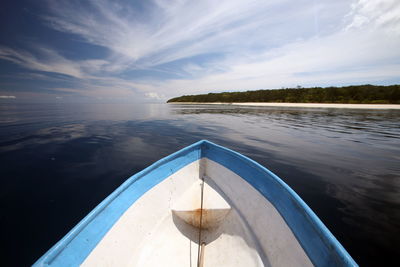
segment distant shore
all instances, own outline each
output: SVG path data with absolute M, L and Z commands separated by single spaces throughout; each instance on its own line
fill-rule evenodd
M 359 109 L 400 109 L 400 104 L 346 104 L 324 103 L 285 103 L 263 102 L 244 102 L 236 103 L 214 102 L 171 102 L 168 104 L 186 104 L 209 105 L 228 105 L 245 106 L 280 107 L 293 107 L 316 108 L 338 108 Z

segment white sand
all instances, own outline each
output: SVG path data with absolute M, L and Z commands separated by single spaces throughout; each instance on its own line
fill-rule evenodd
M 317 108 L 338 108 L 361 109 L 400 109 L 400 104 L 340 104 L 318 103 L 283 103 L 261 102 L 255 102 L 233 103 L 227 103 L 215 102 L 211 103 L 201 102 L 173 102 L 172 104 L 190 104 L 213 105 L 227 105 L 250 106 L 255 106 L 278 107 L 294 107 Z

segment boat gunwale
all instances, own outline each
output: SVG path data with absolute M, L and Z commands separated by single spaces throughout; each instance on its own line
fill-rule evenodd
M 79 234 L 91 222 L 105 209 L 127 189 L 133 184 L 162 165 L 166 164 L 179 157 L 184 156 L 185 152 L 195 151 L 198 150 L 198 158 L 193 161 L 200 160 L 201 150 L 201 146 L 205 140 L 201 140 L 191 145 L 185 147 L 167 156 L 162 158 L 139 172 L 131 176 L 102 201 L 76 225 L 61 239 L 33 264 L 33 266 L 50 266 L 54 260 Z M 176 169 L 169 174 L 171 175 L 192 162 L 190 162 Z M 136 197 L 137 198 L 132 204 L 150 189 L 158 184 L 158 183 Z M 86 254 L 89 255 L 93 248 Z M 112 225 L 120 218 L 118 217 Z M 163 180 L 166 179 L 168 175 Z
M 310 224 L 321 239 L 328 249 L 333 249 L 336 255 L 338 255 L 340 262 L 336 262 L 340 267 L 344 264 L 347 266 L 358 266 L 354 260 L 346 250 L 319 218 L 297 193 L 278 176 L 262 165 L 248 157 L 243 155 L 240 153 L 230 149 L 205 140 L 205 145 L 209 144 L 212 150 L 216 148 L 230 154 L 252 169 L 256 168 L 260 171 L 269 175 L 272 179 L 270 180 L 286 193 L 299 208 L 298 210 L 306 217 L 304 217 Z M 304 240 L 299 234 L 297 227 L 300 223 L 288 220 L 288 212 L 282 210 L 280 206 L 277 205 L 276 199 L 273 199 L 269 196 L 257 186 L 257 182 L 261 182 L 248 177 L 244 177 L 242 173 L 235 172 L 235 164 L 228 160 L 228 164 L 224 164 L 220 159 L 215 161 L 234 172 L 249 183 L 269 201 L 275 207 L 294 234 L 302 247 L 315 266 L 320 266 L 318 258 L 317 251 L 308 248 L 306 242 L 309 240 Z M 202 149 L 202 156 L 210 159 L 204 149 Z M 327 256 L 332 257 L 331 252 Z M 290 210 L 295 212 L 295 209 Z

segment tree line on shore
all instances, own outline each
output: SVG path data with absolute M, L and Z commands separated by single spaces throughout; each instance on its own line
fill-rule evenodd
M 186 95 L 170 99 L 166 102 L 221 102 L 225 103 L 242 102 L 271 102 L 294 103 L 338 103 L 361 104 L 400 104 L 400 85 L 379 86 L 375 85 L 355 85 L 357 86 L 333 87 L 328 87 L 324 88 L 320 87 L 304 88 L 299 86 L 295 88 L 260 90 L 240 92 L 232 92 L 214 93 L 195 95 Z

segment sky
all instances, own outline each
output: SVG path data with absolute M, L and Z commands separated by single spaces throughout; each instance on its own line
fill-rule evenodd
M 201 0 L 197 1 L 175 0 L 90 0 L 86 1 L 64 0 L 3 0 L 0 9 L 0 101 L 87 101 L 162 102 L 175 96 L 214 92 L 317 86 L 338 86 L 358 84 L 372 84 L 387 85 L 400 83 L 400 1 L 396 0 L 227 0 Z

